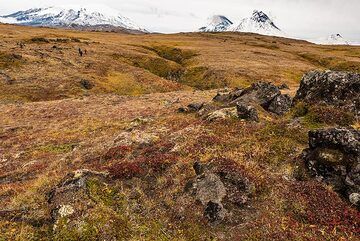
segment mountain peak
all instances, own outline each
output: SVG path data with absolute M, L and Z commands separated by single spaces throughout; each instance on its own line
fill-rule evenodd
M 327 39 L 326 44 L 335 45 L 350 45 L 350 43 L 339 33 L 335 33 L 337 34 L 331 34 Z
M 231 29 L 232 31 L 243 32 L 248 32 L 261 34 L 266 35 L 280 36 L 284 36 L 284 34 L 275 24 L 264 11 L 254 10 L 251 17 L 242 19 L 238 25 L 235 28 Z
M 2 22 L 34 26 L 57 27 L 61 27 L 78 26 L 82 27 L 99 26 L 108 26 L 117 27 L 130 30 L 145 31 L 129 19 L 121 15 L 118 11 L 103 5 L 89 5 L 85 6 L 77 5 L 66 5 L 64 6 L 54 6 L 42 8 L 34 8 L 23 11 L 19 11 L 9 15 L 4 16 L 0 19 Z
M 225 31 L 234 23 L 231 21 L 226 17 L 222 15 L 214 15 L 209 18 L 208 17 L 208 21 L 207 25 L 199 29 L 199 31 L 204 32 L 220 32 Z
M 252 15 L 251 19 L 258 22 L 265 22 L 269 20 L 270 20 L 270 19 L 267 14 L 266 14 L 262 11 L 254 10 Z

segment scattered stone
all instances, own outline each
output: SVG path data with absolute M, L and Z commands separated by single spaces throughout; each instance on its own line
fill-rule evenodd
M 288 85 L 285 83 L 283 83 L 277 87 L 281 90 L 287 89 L 290 89 Z
M 350 202 L 355 205 L 358 206 L 360 205 L 360 193 L 352 193 L 351 195 L 350 193 L 349 200 Z
M 71 215 L 75 212 L 74 208 L 70 205 L 60 205 L 60 207 L 58 211 L 59 216 L 62 217 L 66 217 Z
M 188 105 L 189 110 L 193 112 L 196 112 L 201 110 L 204 105 L 204 103 L 192 103 Z
M 195 183 L 194 187 L 196 191 L 195 190 L 195 195 L 196 199 L 200 201 L 203 205 L 205 205 L 209 202 L 221 203 L 222 199 L 226 196 L 226 190 L 224 185 L 218 176 L 212 173 L 207 173 L 205 174 L 197 177 L 197 181 Z
M 6 84 L 10 85 L 13 84 L 14 80 L 8 75 L 5 73 L 1 71 L 0 72 L 0 79 L 4 79 L 3 80 L 5 83 Z
M 289 111 L 292 105 L 292 99 L 289 95 L 285 94 L 287 95 L 279 95 L 274 98 L 271 102 L 267 110 L 278 115 L 283 115 Z
M 186 107 L 180 107 L 178 110 L 178 112 L 183 113 L 192 113 L 200 111 L 203 108 L 204 104 L 205 103 L 192 103 L 190 104 Z
M 218 203 L 210 201 L 207 205 L 204 212 L 204 216 L 211 222 L 213 223 L 214 222 L 223 220 L 225 217 L 226 213 L 222 205 Z
M 239 88 L 235 88 L 235 90 L 231 91 L 230 91 L 227 89 L 220 91 L 217 94 L 213 99 L 213 101 L 218 102 L 227 103 L 225 102 L 230 102 L 240 97 L 243 91 L 243 89 Z
M 322 103 L 342 108 L 347 111 L 352 112 L 358 115 L 360 114 L 360 74 L 356 73 L 347 72 L 327 71 L 323 72 L 319 71 L 311 71 L 303 76 L 299 90 L 298 90 L 294 99 L 295 102 L 303 101 L 307 103 L 314 104 Z
M 238 103 L 236 109 L 237 107 L 237 110 L 238 118 L 247 120 L 252 121 L 258 122 L 259 120 L 258 112 L 257 112 L 256 108 L 250 105 L 242 103 Z
M 89 90 L 93 88 L 94 86 L 95 85 L 88 80 L 84 79 L 83 78 L 80 82 L 80 84 L 82 87 L 83 88 L 87 90 Z
M 326 129 L 313 131 L 309 131 L 309 149 L 304 150 L 303 156 L 310 173 L 314 176 L 330 185 L 338 192 L 347 198 L 354 204 L 355 200 L 358 206 L 360 204 L 356 200 L 356 193 L 360 193 L 360 132 L 359 130 L 343 128 L 334 128 L 330 129 Z
M 75 215 L 76 216 L 81 214 L 95 205 L 94 201 L 90 199 L 87 185 L 87 181 L 91 178 L 97 178 L 101 180 L 105 180 L 109 174 L 101 172 L 97 172 L 86 169 L 81 169 L 69 174 L 55 187 L 51 191 L 48 195 L 48 202 L 51 209 L 51 216 L 54 223 L 56 224 L 59 219 L 63 217 L 67 217 L 71 215 Z
M 125 131 L 121 133 L 115 138 L 114 143 L 114 144 L 119 145 L 130 146 L 134 144 L 137 145 L 149 145 L 161 139 L 160 138 L 157 133 L 147 132 L 146 132 L 138 130 L 128 129 L 131 131 Z
M 234 118 L 232 119 L 238 118 L 238 114 L 235 106 L 230 108 L 225 108 L 218 110 L 214 111 L 210 113 L 206 116 L 206 120 L 209 121 L 222 120 L 229 119 Z

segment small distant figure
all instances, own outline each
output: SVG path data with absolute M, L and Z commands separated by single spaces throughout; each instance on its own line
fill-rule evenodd
M 87 50 L 85 48 L 84 53 L 86 56 L 87 54 Z
M 83 55 L 83 52 L 80 47 L 78 50 L 80 57 L 84 56 Z

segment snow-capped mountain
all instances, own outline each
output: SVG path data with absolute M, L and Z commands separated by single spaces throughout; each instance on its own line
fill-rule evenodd
M 138 31 L 146 31 L 129 19 L 123 16 L 116 10 L 103 6 L 53 6 L 55 7 L 35 8 L 24 11 L 19 11 L 12 14 L 0 17 L 0 21 L 6 23 L 34 26 L 57 27 L 72 27 L 77 26 L 82 27 L 109 26 Z
M 227 29 L 234 23 L 227 18 L 227 17 L 220 15 L 214 15 L 208 19 L 208 22 L 206 26 L 200 28 L 199 31 L 202 32 L 220 32 L 227 31 Z
M 256 33 L 264 35 L 279 36 L 285 36 L 284 32 L 278 27 L 275 24 L 269 17 L 268 15 L 261 11 L 254 10 L 251 17 L 242 19 L 239 24 L 235 24 L 230 20 L 226 17 L 221 15 L 216 15 L 210 18 L 207 25 L 199 29 L 200 32 L 222 32 L 226 31 L 241 32 L 247 32 Z
M 276 36 L 284 36 L 285 34 L 281 31 L 279 27 L 276 26 L 274 22 L 270 19 L 268 15 L 261 11 L 254 10 L 254 11 L 251 17 L 242 19 L 239 24 L 234 27 L 232 27 L 228 29 L 229 31 L 244 32 L 259 33 L 257 34 Z
M 334 45 L 350 45 L 349 41 L 345 40 L 341 34 L 333 34 L 329 36 L 325 42 L 325 44 Z

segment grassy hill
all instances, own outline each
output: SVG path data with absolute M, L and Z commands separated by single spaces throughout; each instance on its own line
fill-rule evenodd
M 192 33 L 168 35 L 132 35 L 113 33 L 87 32 L 42 28 L 34 28 L 6 25 L 0 25 L 1 32 L 0 53 L 0 69 L 9 77 L 9 81 L 0 81 L 1 101 L 36 101 L 60 99 L 100 93 L 113 93 L 123 95 L 136 95 L 150 93 L 194 89 L 202 90 L 226 87 L 245 86 L 260 80 L 265 80 L 277 83 L 285 83 L 296 88 L 302 75 L 311 69 L 326 69 L 360 71 L 360 47 L 340 46 L 320 46 L 302 41 L 239 33 Z M 79 47 L 85 52 L 81 58 L 78 51 Z M 83 82 L 91 84 L 84 88 Z
M 178 108 L 189 104 L 211 101 L 220 87 L 244 87 L 261 80 L 271 81 L 277 84 L 286 83 L 291 89 L 284 91 L 293 95 L 297 90 L 302 75 L 309 70 L 320 69 L 346 70 L 360 72 L 360 47 L 342 46 L 319 46 L 303 41 L 241 33 L 192 33 L 168 35 L 154 34 L 138 35 L 92 32 L 0 25 L 0 240 L 359 240 L 360 212 L 350 205 L 328 186 L 307 176 L 298 157 L 308 145 L 307 132 L 312 129 L 334 126 L 340 121 L 332 119 L 331 112 L 341 116 L 342 112 L 333 108 L 312 108 L 307 115 L 301 113 L 305 107 L 301 105 L 295 106 L 285 117 L 260 112 L 261 122 L 255 123 L 235 119 L 208 122 L 193 114 L 177 113 Z M 209 223 L 205 217 L 202 203 L 194 199 L 190 186 L 196 181 L 195 162 L 208 164 L 231 180 L 243 178 L 248 196 L 244 205 L 227 204 L 229 220 L 218 223 Z M 359 129 L 359 121 L 349 118 L 345 123 Z

